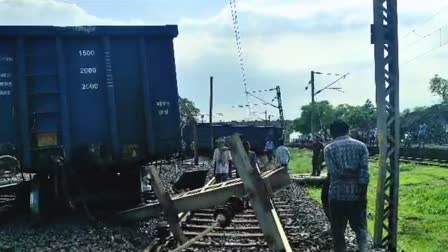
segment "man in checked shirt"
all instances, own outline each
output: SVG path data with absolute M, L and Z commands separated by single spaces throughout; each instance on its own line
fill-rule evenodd
M 368 161 L 368 151 L 365 144 L 348 136 L 349 130 L 349 125 L 345 122 L 341 120 L 337 120 L 330 125 L 330 132 L 334 141 L 325 147 L 324 154 L 330 178 L 329 197 L 329 211 L 335 252 L 346 251 L 345 236 L 345 230 L 348 222 L 356 234 L 359 251 L 368 251 L 367 232 L 367 218 L 366 214 L 367 196 L 367 187 L 369 182 Z

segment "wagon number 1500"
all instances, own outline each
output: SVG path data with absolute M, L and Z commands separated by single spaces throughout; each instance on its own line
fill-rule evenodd
M 95 56 L 95 50 L 79 50 L 79 55 L 82 56 Z

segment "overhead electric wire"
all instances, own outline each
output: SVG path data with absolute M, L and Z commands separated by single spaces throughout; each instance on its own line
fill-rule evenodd
M 448 8 L 448 5 L 446 5 L 441 8 L 435 13 L 429 17 L 425 21 L 420 24 L 416 25 L 418 26 L 421 26 L 426 24 L 430 22 L 432 20 L 439 15 Z M 414 26 L 412 29 L 400 38 L 399 38 L 400 40 L 405 38 L 409 36 L 409 35 L 414 33 L 415 34 L 418 36 L 420 36 L 416 33 L 416 29 Z
M 271 89 L 265 89 L 249 91 L 249 93 L 256 93 L 265 92 L 274 91 L 277 89 L 273 88 L 269 88 Z
M 429 50 L 423 53 L 418 55 L 411 59 L 405 62 L 403 65 L 406 65 L 414 61 L 419 58 L 427 55 L 434 51 L 439 49 L 447 45 L 448 43 L 445 43 L 436 47 L 432 48 Z
M 238 54 L 242 78 L 242 80 L 246 97 L 246 102 L 248 106 L 249 117 L 251 113 L 251 111 L 247 87 L 246 72 L 244 62 L 243 52 L 242 48 L 241 37 L 239 29 L 238 17 L 236 7 L 236 0 L 229 0 L 231 14 L 232 16 L 234 32 Z
M 341 80 L 346 78 L 346 76 L 347 76 L 351 73 L 347 73 L 343 75 L 339 78 L 329 84 L 323 88 L 315 92 L 315 96 L 316 95 L 320 93 L 324 90 L 329 88 L 333 85 L 340 81 Z
M 404 48 L 407 48 L 412 46 L 427 38 L 433 36 L 431 35 L 437 32 L 442 32 L 442 29 L 445 25 L 446 27 L 446 24 L 442 26 L 424 35 L 420 37 L 421 38 L 417 40 L 410 43 L 406 45 L 404 45 Z
M 245 94 L 249 94 L 248 95 L 253 97 L 254 98 L 267 104 L 275 108 L 277 108 L 279 107 L 269 102 L 267 102 L 267 101 L 252 94 L 248 92 Z

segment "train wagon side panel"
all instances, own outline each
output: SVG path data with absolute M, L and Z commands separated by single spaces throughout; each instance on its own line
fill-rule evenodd
M 16 120 L 18 119 L 17 114 L 18 114 L 15 97 L 17 97 L 17 90 L 15 84 L 17 81 L 17 75 L 15 63 L 16 59 L 16 40 L 6 37 L 1 37 L 0 50 L 0 154 L 13 154 L 16 152 L 15 148 L 18 141 L 17 136 L 18 132 L 16 127 L 17 123 Z
M 242 139 L 249 141 L 253 150 L 259 153 L 263 152 L 265 142 L 269 139 L 273 140 L 275 145 L 278 146 L 281 136 L 282 132 L 281 128 L 273 127 L 246 126 L 224 125 L 213 125 L 213 136 L 215 140 L 222 137 L 226 137 L 230 136 L 235 133 L 242 135 Z M 210 124 L 197 124 L 198 146 L 198 150 L 203 153 L 211 153 L 210 144 Z M 189 148 L 191 143 L 193 140 L 193 134 L 191 125 L 184 128 L 184 137 L 183 139 Z
M 19 157 L 26 170 L 37 171 L 46 167 L 51 156 L 59 155 L 64 156 L 66 161 L 94 160 L 109 163 L 143 159 L 152 160 L 168 156 L 177 151 L 179 140 L 179 107 L 173 44 L 173 38 L 177 36 L 177 26 L 151 26 L 127 27 L 101 26 L 79 27 L 19 26 L 0 26 L 0 115 L 2 119 L 0 126 L 0 154 L 13 154 Z

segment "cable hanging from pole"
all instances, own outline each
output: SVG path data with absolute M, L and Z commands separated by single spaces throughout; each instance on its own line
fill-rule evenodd
M 246 102 L 248 106 L 249 117 L 251 114 L 251 110 L 249 100 L 248 90 L 247 87 L 246 72 L 244 64 L 243 52 L 242 48 L 241 37 L 239 29 L 238 17 L 237 13 L 236 4 L 236 0 L 229 0 L 231 14 L 232 16 L 234 32 L 238 54 L 239 61 L 244 89 L 244 90 L 246 97 Z
M 275 88 L 271 88 L 269 89 L 263 89 L 257 90 L 249 91 L 249 93 L 257 93 L 266 92 L 275 91 Z
M 271 106 L 275 108 L 277 108 L 279 107 L 263 99 L 248 92 L 246 92 L 246 94 L 264 103 L 266 103 L 266 104 Z
M 255 103 L 251 103 L 252 108 L 253 107 L 262 106 L 270 105 L 266 103 L 259 104 Z M 236 105 L 232 106 L 232 108 L 245 108 L 249 106 L 247 105 Z
M 335 76 L 340 76 L 344 77 L 348 74 L 331 73 L 325 73 L 317 71 L 314 71 L 314 74 L 319 75 Z M 309 88 L 311 84 L 311 80 L 309 83 L 308 81 L 308 85 L 305 87 L 305 91 L 307 91 Z
M 331 89 L 339 91 L 341 89 L 335 88 L 331 88 L 331 86 L 335 84 L 341 80 L 346 78 L 350 73 L 346 73 L 336 80 L 332 82 L 323 88 L 315 92 L 315 96 L 316 95 L 327 89 Z

